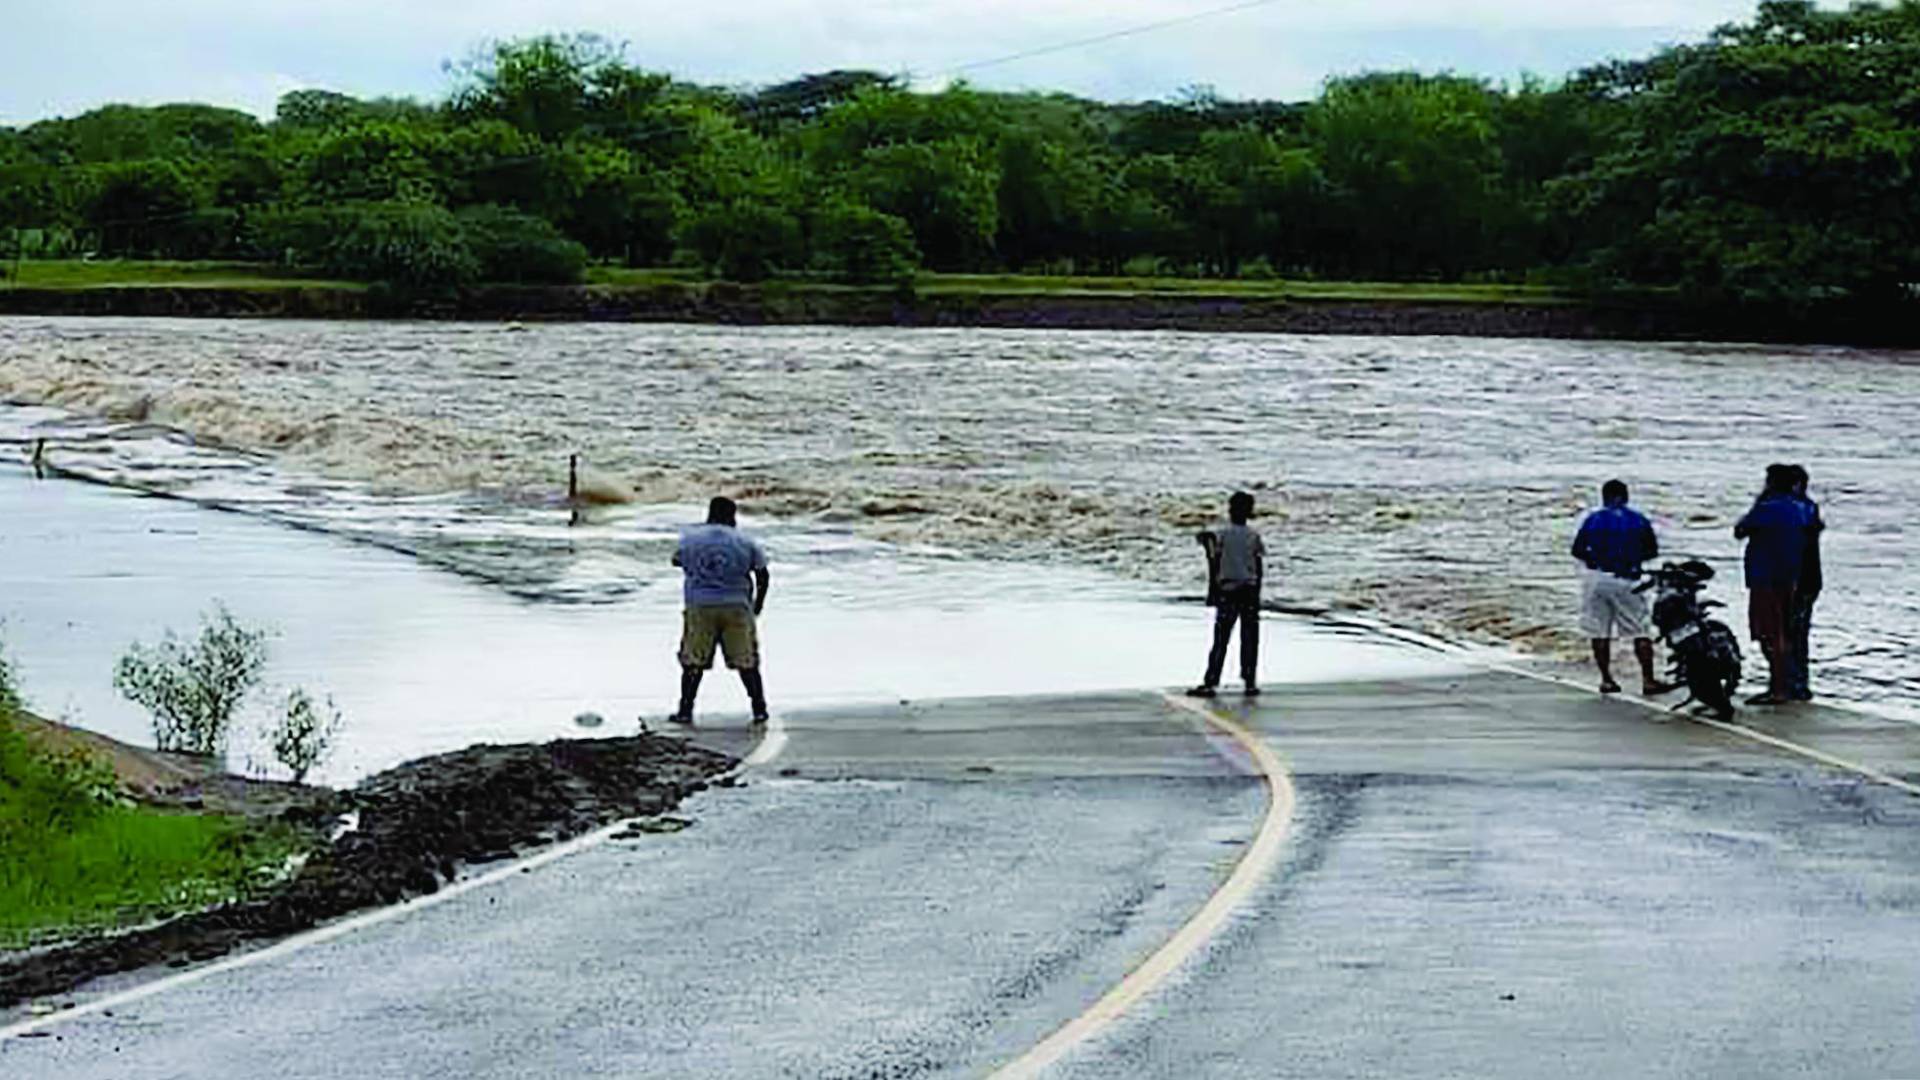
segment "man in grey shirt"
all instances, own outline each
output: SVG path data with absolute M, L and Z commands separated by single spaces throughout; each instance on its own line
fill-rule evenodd
M 1203 682 L 1187 692 L 1194 697 L 1214 697 L 1222 674 L 1228 645 L 1236 623 L 1240 626 L 1240 667 L 1246 695 L 1258 695 L 1257 669 L 1259 637 L 1259 611 L 1264 572 L 1265 545 L 1259 533 L 1248 525 L 1254 509 L 1254 496 L 1241 490 L 1228 499 L 1229 524 L 1200 531 L 1196 538 L 1207 552 L 1209 580 L 1208 603 L 1216 608 L 1212 645 Z
M 716 497 L 711 502 L 706 523 L 683 530 L 672 562 L 685 572 L 683 633 L 679 656 L 682 671 L 680 700 L 671 721 L 692 725 L 694 704 L 703 675 L 713 664 L 716 651 L 723 651 L 728 666 L 736 671 L 748 693 L 755 726 L 767 722 L 768 713 L 761 673 L 756 618 L 763 610 L 769 586 L 766 554 L 757 542 L 736 529 L 737 506 L 730 498 Z

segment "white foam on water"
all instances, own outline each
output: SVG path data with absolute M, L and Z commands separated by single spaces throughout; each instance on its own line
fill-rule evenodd
M 644 589 L 661 548 L 654 538 L 620 529 L 557 535 L 551 526 L 572 452 L 650 505 L 696 506 L 715 490 L 737 495 L 774 544 L 846 537 L 938 559 L 941 553 L 1105 572 L 1191 593 L 1200 583 L 1188 536 L 1236 485 L 1255 490 L 1280 568 L 1278 591 L 1306 603 L 1354 605 L 1431 633 L 1578 658 L 1576 579 L 1566 546 L 1603 479 L 1625 477 L 1672 551 L 1704 556 L 1722 569 L 1719 596 L 1738 601 L 1738 547 L 1729 531 L 1770 460 L 1805 461 L 1832 526 L 1814 648 L 1827 688 L 1863 702 L 1920 703 L 1920 597 L 1907 566 L 1920 509 L 1920 432 L 1909 422 L 1920 402 L 1917 354 L 1844 349 L 1513 340 L 1207 334 L 585 325 L 542 325 L 519 332 L 475 324 L 13 319 L 0 324 L 0 396 L 97 416 L 58 438 L 55 457 L 119 482 L 138 483 L 380 543 L 531 598 L 616 604 Z M 209 450 L 207 440 L 268 455 L 240 458 Z

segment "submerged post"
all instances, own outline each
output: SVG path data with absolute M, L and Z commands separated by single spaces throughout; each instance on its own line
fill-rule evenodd
M 31 462 L 36 480 L 45 479 L 45 438 L 36 438 L 32 449 Z
M 579 455 L 575 453 L 569 456 L 568 502 L 570 510 L 569 526 L 579 525 L 580 517 L 578 482 L 578 467 Z

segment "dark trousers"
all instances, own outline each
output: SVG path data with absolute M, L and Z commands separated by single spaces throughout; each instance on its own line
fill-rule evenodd
M 1810 695 L 1809 639 L 1812 611 L 1819 593 L 1814 592 L 1804 595 L 1796 594 L 1789 613 L 1787 630 L 1788 676 L 1789 690 L 1796 696 L 1804 697 Z
M 1223 671 L 1228 645 L 1236 624 L 1240 626 L 1240 666 L 1243 680 L 1250 685 L 1256 683 L 1259 640 L 1259 586 L 1224 587 L 1218 592 L 1212 645 L 1203 684 L 1217 687 Z

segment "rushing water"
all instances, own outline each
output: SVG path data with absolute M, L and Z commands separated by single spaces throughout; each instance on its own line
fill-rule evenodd
M 638 714 L 659 725 L 677 690 L 678 590 L 665 561 L 627 596 L 596 604 L 554 603 L 511 596 L 483 583 L 435 571 L 403 555 L 196 505 L 59 480 L 34 481 L 14 466 L 0 466 L 0 633 L 34 707 L 135 743 L 148 741 L 146 719 L 111 689 L 113 662 L 133 640 L 153 641 L 169 630 L 191 632 L 196 614 L 224 602 L 241 621 L 273 631 L 267 686 L 245 714 L 230 759 L 238 766 L 269 761 L 258 729 L 274 701 L 295 685 L 335 698 L 348 719 L 344 742 L 324 778 L 347 779 L 403 760 L 480 741 L 534 740 L 579 733 L 570 719 L 585 709 L 608 717 L 603 733 L 629 732 Z M 1179 682 L 1197 674 L 1207 636 L 1203 610 L 1158 602 L 1135 583 L 1088 571 L 1062 570 L 1036 589 L 1022 565 L 949 558 L 936 564 L 830 534 L 777 527 L 767 535 L 776 583 L 761 629 L 770 691 L 777 706 L 1135 688 Z M 1455 662 L 1370 637 L 1278 621 L 1268 627 L 1267 670 L 1273 682 L 1422 674 L 1452 669 Z M 743 725 L 744 693 L 735 681 L 717 673 L 702 693 L 704 709 L 722 725 Z
M 18 319 L 0 321 L 0 398 L 63 412 L 13 411 L 3 439 L 50 436 L 58 464 L 117 483 L 142 485 L 396 548 L 533 599 L 614 603 L 659 583 L 669 526 L 712 491 L 726 491 L 820 567 L 887 567 L 872 589 L 828 589 L 818 600 L 855 607 L 987 559 L 1020 567 L 978 587 L 1055 597 L 1091 570 L 1131 578 L 1164 595 L 1199 589 L 1192 532 L 1237 485 L 1259 493 L 1283 596 L 1305 604 L 1357 609 L 1443 635 L 1575 656 L 1575 575 L 1565 547 L 1602 479 L 1624 477 L 1672 551 L 1702 555 L 1724 571 L 1717 595 L 1738 602 L 1738 550 L 1729 532 L 1770 460 L 1805 462 L 1828 519 L 1827 580 L 1813 645 L 1825 689 L 1899 710 L 1920 710 L 1920 588 L 1906 557 L 1920 507 L 1920 356 L 1862 350 L 1422 338 L 587 325 L 536 326 Z M 640 509 L 587 529 L 568 529 L 557 503 L 573 451 L 638 492 Z

